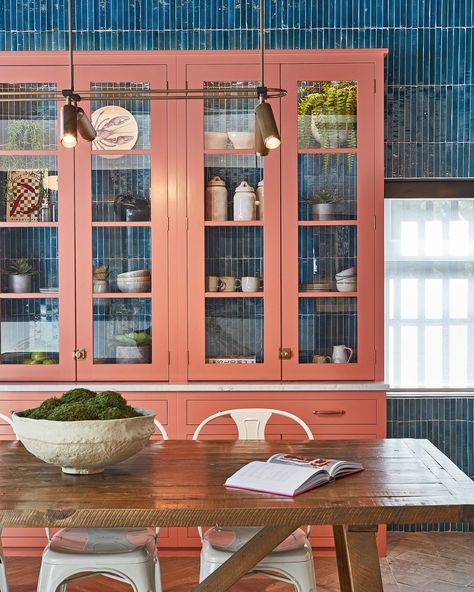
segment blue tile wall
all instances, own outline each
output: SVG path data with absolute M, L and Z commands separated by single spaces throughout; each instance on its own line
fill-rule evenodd
M 470 477 L 474 479 L 474 398 L 411 398 L 392 398 L 387 400 L 387 436 L 395 438 L 407 437 L 412 438 L 427 438 L 445 454 Z M 435 530 L 440 531 L 454 530 L 474 532 L 474 523 L 442 523 L 440 524 L 427 524 L 392 526 L 392 530 L 417 531 Z
M 387 47 L 390 51 L 386 66 L 386 173 L 387 177 L 474 176 L 474 88 L 472 81 L 474 6 L 471 0 L 290 0 L 266 0 L 267 45 L 271 48 L 352 48 Z M 213 49 L 255 49 L 258 45 L 258 0 L 183 0 L 177 2 L 146 0 L 75 0 L 74 30 L 77 48 L 82 50 Z M 0 7 L 0 50 L 57 50 L 66 48 L 67 12 L 61 0 L 4 0 Z

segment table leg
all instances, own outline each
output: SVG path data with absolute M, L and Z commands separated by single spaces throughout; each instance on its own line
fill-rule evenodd
M 300 526 L 296 524 L 291 526 L 264 527 L 238 551 L 232 555 L 229 559 L 197 586 L 193 592 L 223 592 L 227 590 L 242 577 L 262 559 L 271 552 L 293 532 Z
M 378 526 L 355 526 L 333 525 L 340 586 L 341 592 L 383 592 L 383 587 L 375 535 L 377 531 Z

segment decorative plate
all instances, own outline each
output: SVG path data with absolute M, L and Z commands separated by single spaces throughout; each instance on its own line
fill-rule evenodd
M 137 142 L 138 136 L 138 125 L 136 120 L 132 114 L 127 110 L 119 106 L 109 105 L 100 108 L 93 112 L 91 120 L 93 126 L 97 133 L 96 139 L 91 143 L 94 150 L 131 150 Z

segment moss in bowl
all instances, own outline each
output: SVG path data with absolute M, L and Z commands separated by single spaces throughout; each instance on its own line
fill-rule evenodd
M 154 411 L 130 406 L 120 394 L 113 391 L 95 392 L 88 389 L 78 388 L 67 392 L 59 398 L 53 397 L 44 401 L 39 407 L 12 414 L 16 434 L 28 450 L 43 461 L 61 466 L 64 473 L 85 474 L 102 472 L 105 466 L 126 460 L 145 446 L 154 430 Z

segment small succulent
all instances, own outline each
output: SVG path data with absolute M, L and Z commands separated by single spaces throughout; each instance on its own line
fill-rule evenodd
M 335 203 L 341 199 L 336 192 L 331 189 L 324 188 L 318 190 L 314 192 L 313 196 L 308 197 L 304 199 L 304 202 L 310 204 L 328 204 Z
M 8 273 L 12 275 L 33 275 L 35 272 L 32 266 L 28 261 L 28 260 L 23 258 L 19 258 L 11 262 L 9 266 Z
M 110 273 L 107 266 L 103 265 L 101 265 L 96 268 L 93 269 L 93 280 L 99 281 L 102 280 L 106 281 L 109 277 Z

